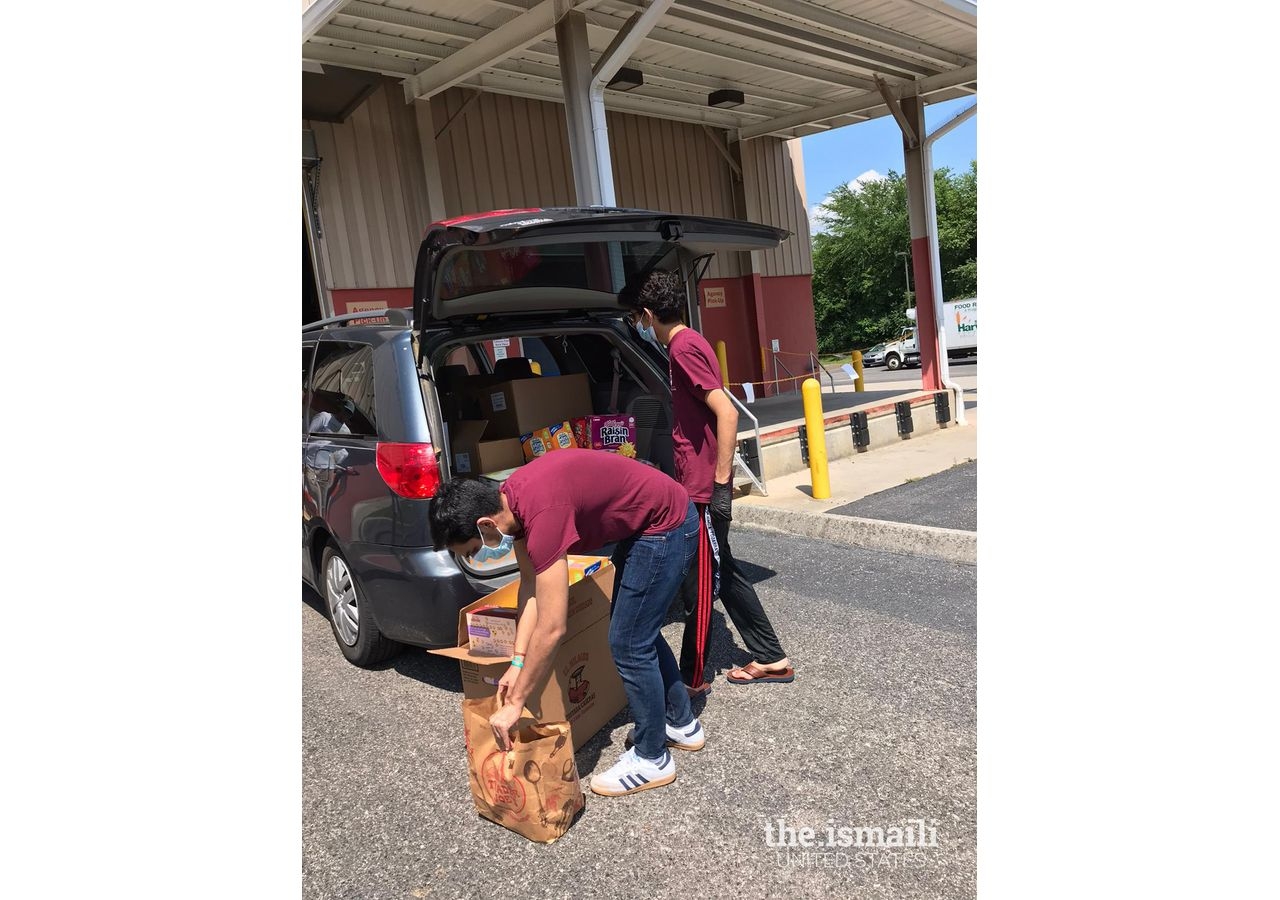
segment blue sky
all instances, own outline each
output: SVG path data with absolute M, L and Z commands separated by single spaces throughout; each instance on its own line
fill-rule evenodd
M 901 131 L 892 116 L 887 115 L 877 119 L 802 138 L 807 200 L 812 211 L 835 187 L 873 171 L 884 177 L 891 169 L 901 173 L 904 167 Z M 956 171 L 965 169 L 976 156 L 977 114 L 936 142 L 933 149 L 934 168 L 948 167 Z M 925 109 L 926 129 L 931 132 L 974 103 L 977 96 L 927 105 Z

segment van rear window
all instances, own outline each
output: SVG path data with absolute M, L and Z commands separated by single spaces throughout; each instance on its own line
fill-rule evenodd
M 632 276 L 654 262 L 655 257 L 670 256 L 674 266 L 674 244 L 657 241 L 611 242 L 572 242 L 514 247 L 457 247 L 448 252 L 442 261 L 437 282 L 441 301 L 497 290 L 542 287 L 582 289 L 616 295 Z

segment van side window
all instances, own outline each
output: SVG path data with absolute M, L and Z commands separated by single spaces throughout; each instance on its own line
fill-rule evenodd
M 312 377 L 312 392 L 309 406 L 308 431 L 312 434 L 333 434 L 377 437 L 374 398 L 374 382 L 372 348 L 367 345 L 339 342 L 321 341 L 318 345 Z

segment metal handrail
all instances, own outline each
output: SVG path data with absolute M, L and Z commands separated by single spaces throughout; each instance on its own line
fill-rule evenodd
M 831 393 L 835 394 L 836 390 L 832 373 L 822 364 L 813 351 L 809 351 L 810 360 L 812 365 L 821 370 L 827 377 L 830 384 Z
M 785 364 L 780 362 L 778 358 L 778 351 L 773 351 L 774 365 L 774 380 L 775 386 L 781 382 L 778 376 L 778 371 L 779 365 L 785 371 L 792 382 L 795 390 L 799 391 L 800 387 L 796 382 L 797 377 Z
M 744 414 L 752 421 L 754 430 L 757 449 L 757 458 L 763 452 L 759 422 L 757 417 L 729 390 L 725 388 L 725 393 L 740 412 Z M 735 445 L 734 465 L 741 466 L 754 485 L 760 489 L 762 496 L 768 496 L 767 489 L 764 484 L 763 475 L 763 466 L 761 462 L 761 476 L 757 477 L 742 457 L 739 448 Z

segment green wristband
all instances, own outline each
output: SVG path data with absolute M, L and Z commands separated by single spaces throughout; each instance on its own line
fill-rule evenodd
M 513 656 L 511 662 L 511 666 L 518 668 L 524 668 L 524 660 L 523 656 Z

